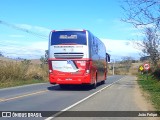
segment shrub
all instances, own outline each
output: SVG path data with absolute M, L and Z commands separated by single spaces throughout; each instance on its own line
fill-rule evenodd
M 25 84 L 26 83 L 30 81 L 32 81 L 29 83 L 33 83 L 31 82 L 35 80 L 44 81 L 48 81 L 48 67 L 49 66 L 45 65 L 44 64 L 42 68 L 40 65 L 31 64 L 31 61 L 30 60 L 16 61 L 2 61 L 1 59 L 0 64 L 0 83 L 2 84 L 6 84 L 6 86 L 14 86 L 11 84 L 15 84 L 20 82 Z
M 158 80 L 159 82 L 160 80 L 160 68 L 158 68 L 152 73 Z

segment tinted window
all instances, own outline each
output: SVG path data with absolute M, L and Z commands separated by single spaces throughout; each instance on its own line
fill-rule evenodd
M 51 41 L 51 45 L 56 45 L 65 44 L 65 45 L 69 44 L 73 44 L 77 45 L 75 44 L 80 45 L 78 44 L 82 45 L 86 45 L 87 44 L 86 41 L 86 32 L 84 31 L 56 31 L 58 32 L 53 32 L 52 34 Z

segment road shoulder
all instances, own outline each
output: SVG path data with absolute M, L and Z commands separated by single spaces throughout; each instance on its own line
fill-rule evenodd
M 136 83 L 135 88 L 135 93 L 134 91 L 135 95 L 134 93 L 135 97 L 135 104 L 136 102 L 137 106 L 139 106 L 139 108 L 143 111 L 155 111 L 155 109 L 152 104 L 151 101 L 150 102 L 148 98 L 147 100 L 147 95 L 148 97 L 147 93 L 144 93 L 146 92 L 142 90 L 139 85 L 137 81 L 137 77 L 135 77 L 135 85 Z

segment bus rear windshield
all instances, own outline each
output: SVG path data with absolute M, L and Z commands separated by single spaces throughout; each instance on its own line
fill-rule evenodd
M 87 44 L 86 39 L 86 32 L 84 31 L 56 31 L 58 32 L 53 32 L 51 38 L 51 45 L 85 45 Z

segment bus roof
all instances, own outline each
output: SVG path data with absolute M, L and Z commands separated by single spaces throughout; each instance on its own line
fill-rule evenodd
M 61 31 L 88 31 L 84 29 L 64 29 L 62 30 L 52 30 L 52 32 Z

